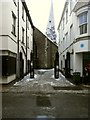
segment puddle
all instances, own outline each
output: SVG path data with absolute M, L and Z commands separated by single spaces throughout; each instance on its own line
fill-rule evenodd
M 62 86 L 63 87 L 59 86 L 53 86 L 54 90 L 83 90 L 81 88 L 77 86 L 71 87 L 72 86 L 68 87 L 70 86 L 64 86 L 66 87 Z
M 36 101 L 37 106 L 42 107 L 47 107 L 51 106 L 51 103 L 48 96 L 37 96 Z
M 55 120 L 55 117 L 51 117 L 50 115 L 50 117 L 43 115 L 38 115 L 36 118 L 36 120 Z
M 40 115 L 36 117 L 37 119 L 35 120 L 42 120 L 42 118 L 45 120 L 47 120 L 48 117 L 43 115 L 41 117 Z

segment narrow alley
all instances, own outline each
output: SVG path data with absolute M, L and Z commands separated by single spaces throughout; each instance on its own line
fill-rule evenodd
M 2 118 L 34 118 L 39 120 L 41 118 L 46 118 L 45 120 L 49 118 L 55 119 L 58 118 L 88 118 L 88 89 L 83 88 L 75 85 L 70 82 L 60 73 L 58 79 L 55 79 L 53 73 L 54 73 L 54 69 L 38 69 L 40 70 L 35 70 L 35 78 L 33 79 L 31 79 L 29 74 L 26 76 L 21 80 L 15 83 L 14 85 L 3 90 L 2 91 Z

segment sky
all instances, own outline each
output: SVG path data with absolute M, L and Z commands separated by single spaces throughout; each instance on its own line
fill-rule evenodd
M 45 35 L 46 29 L 48 22 L 50 10 L 51 5 L 50 7 L 51 0 L 26 0 L 27 4 L 31 17 L 32 20 L 35 27 L 36 27 L 40 30 L 41 30 Z M 57 32 L 57 28 L 59 24 L 63 9 L 64 5 L 66 0 L 53 0 L 53 4 L 54 18 L 55 28 Z

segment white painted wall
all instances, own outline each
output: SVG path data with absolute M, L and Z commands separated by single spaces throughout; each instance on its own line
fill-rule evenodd
M 75 53 L 74 56 L 74 63 L 73 72 L 80 72 L 81 74 L 82 77 L 83 67 L 83 63 L 82 59 L 83 61 L 83 57 L 82 53 L 78 54 Z
M 88 52 L 88 40 L 81 40 L 83 41 L 76 42 L 74 46 L 74 49 L 76 53 L 84 52 Z M 83 47 L 80 46 L 84 45 L 83 46 Z
M 80 37 L 84 37 L 90 35 L 90 21 L 89 23 L 90 19 L 90 7 L 86 6 L 82 7 L 76 11 L 75 11 L 78 6 L 82 6 L 84 4 L 77 4 L 77 1 L 75 1 L 77 0 L 73 1 L 73 6 L 71 12 L 70 9 L 70 0 L 69 0 L 68 7 L 68 21 L 67 25 L 65 21 L 65 27 L 63 30 L 63 18 L 64 16 L 66 22 L 66 18 L 65 18 L 67 6 L 64 7 L 64 10 L 62 15 L 61 20 L 59 24 L 58 30 L 59 34 L 59 50 L 58 48 L 60 56 L 59 58 L 60 68 L 61 70 L 61 59 L 63 62 L 63 56 L 64 54 L 66 58 L 66 54 L 68 50 L 71 53 L 73 48 L 74 52 L 74 54 L 71 54 L 71 63 L 70 64 L 72 70 L 73 68 L 73 70 L 71 74 L 76 71 L 79 72 L 81 72 L 81 76 L 82 76 L 83 66 L 83 52 L 89 52 L 90 50 L 90 40 L 86 39 L 88 40 L 81 40 L 77 42 L 76 43 L 76 39 Z M 84 12 L 87 11 L 88 25 L 88 32 L 86 34 L 80 35 L 79 30 L 79 24 L 78 15 Z M 66 33 L 68 33 L 68 37 L 66 42 L 66 40 Z M 72 31 L 70 31 L 70 28 L 72 24 Z M 83 44 L 83 47 L 81 47 L 81 44 Z M 63 38 L 65 38 L 65 39 L 63 42 Z M 86 0 L 88 1 L 90 0 Z M 64 68 L 64 65 L 63 66 Z
M 7 84 L 16 79 L 16 74 L 13 75 L 5 77 L 0 77 L 0 84 Z
M 20 29 L 19 27 L 20 32 L 19 37 L 20 42 L 19 49 L 20 47 L 19 52 L 21 51 L 23 53 L 24 65 L 24 73 L 26 73 L 26 58 L 24 53 L 21 47 L 22 45 L 25 52 L 26 54 L 26 13 L 24 9 L 24 21 L 22 18 L 22 4 L 19 3 L 19 16 L 20 14 L 19 18 L 20 17 L 19 21 L 19 25 Z M 29 48 L 27 50 L 27 60 L 30 60 L 30 54 L 32 49 L 33 43 L 33 30 L 29 21 L 29 29 L 27 29 L 27 37 L 29 37 Z M 25 44 L 22 43 L 22 27 L 23 27 L 25 31 L 24 32 L 24 42 Z
M 11 0 L 7 1 L 2 2 L 4 1 L 1 2 L 0 0 L 0 55 L 2 55 L 1 49 L 2 50 L 10 50 L 12 52 L 17 54 L 17 22 L 18 18 L 17 9 L 18 6 L 15 5 L 13 1 L 14 0 Z M 19 13 L 20 17 L 19 21 L 20 19 L 19 24 L 20 24 L 19 27 L 19 41 L 20 39 L 19 44 L 20 42 L 19 46 L 19 50 L 23 53 L 24 65 L 24 74 L 26 71 L 26 59 L 21 47 L 22 45 L 25 51 L 26 54 L 26 14 L 24 10 L 24 20 L 23 22 L 22 15 L 22 2 L 19 2 L 19 6 L 20 4 L 19 9 L 20 10 Z M 27 56 L 28 54 L 28 58 L 30 61 L 30 53 L 32 49 L 33 45 L 33 30 L 31 26 L 31 23 L 29 23 L 29 30 L 27 30 L 27 33 L 29 37 L 29 46 Z M 16 17 L 16 37 L 11 33 L 12 31 L 12 22 L 13 24 L 12 17 L 12 10 Z M 4 78 L 2 78 L 2 81 L 0 77 L 0 82 L 7 83 L 8 83 L 15 79 L 16 77 L 16 75 L 11 75 L 13 76 L 9 76 Z M 23 27 L 25 31 L 24 32 L 24 43 L 25 43 L 23 46 L 22 41 L 22 27 Z M 3 54 L 6 55 L 7 55 L 7 51 L 6 53 Z
M 14 42 L 10 37 L 6 36 L 7 37 L 0 37 L 0 42 L 1 40 L 2 44 L 0 44 L 0 50 L 7 50 L 11 51 L 15 53 L 17 53 L 17 43 Z
M 0 2 L 0 36 L 2 33 L 2 2 Z M 0 39 L 0 41 L 1 41 L 1 40 Z
M 16 53 L 17 51 L 17 47 L 16 43 L 17 45 L 16 41 L 17 43 L 17 38 L 11 33 L 12 29 L 12 10 L 17 17 L 17 9 L 12 0 L 11 2 L 10 2 L 1 2 L 0 4 L 3 4 L 1 5 L 2 7 L 0 9 L 2 8 L 1 12 L 0 10 L 1 15 L 0 13 L 1 16 L 0 17 L 2 21 L 2 24 L 0 24 L 0 27 L 2 31 L 0 31 L 0 36 L 1 34 L 0 39 L 0 49 L 3 50 L 1 49 L 6 50 L 10 50 Z M 1 35 L 7 35 L 5 36 L 1 37 L 3 36 Z M 17 27 L 17 24 L 16 25 Z M 16 32 L 17 34 L 17 31 Z M 8 37 L 9 36 L 11 37 Z

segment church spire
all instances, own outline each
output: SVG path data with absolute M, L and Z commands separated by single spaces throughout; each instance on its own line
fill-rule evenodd
M 56 36 L 55 29 L 54 20 L 53 7 L 53 0 L 51 0 L 51 7 L 50 12 L 49 19 L 46 30 L 46 35 L 54 42 L 56 42 Z

